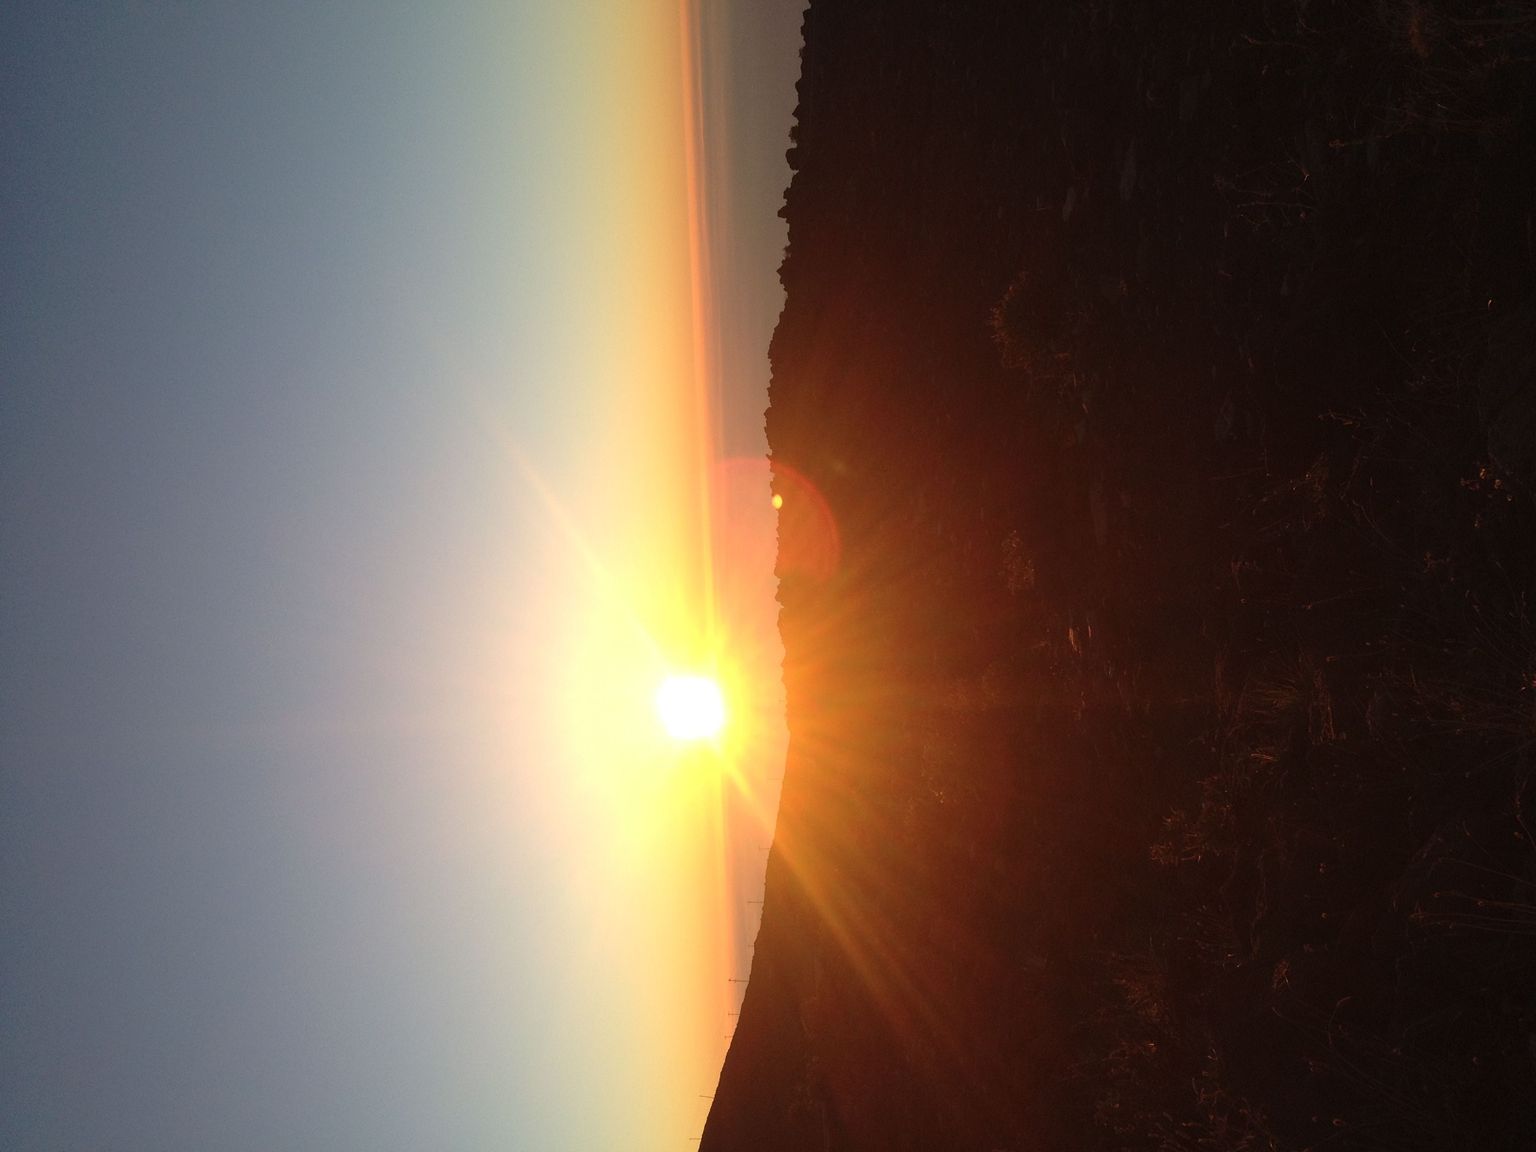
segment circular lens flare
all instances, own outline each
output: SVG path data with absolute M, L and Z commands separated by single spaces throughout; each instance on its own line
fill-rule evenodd
M 657 690 L 655 701 L 657 715 L 664 729 L 674 740 L 695 741 L 712 739 L 722 731 L 726 717 L 724 698 L 718 683 L 712 678 L 695 675 L 674 675 L 665 679 Z

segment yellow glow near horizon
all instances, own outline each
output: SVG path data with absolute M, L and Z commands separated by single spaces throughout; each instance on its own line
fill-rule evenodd
M 706 225 L 697 15 L 692 0 L 639 0 L 621 6 L 572 6 L 584 25 L 570 42 L 592 46 L 588 71 L 611 79 L 594 89 L 587 129 L 563 138 L 573 181 L 569 214 L 581 237 L 561 252 L 561 282 L 577 285 L 572 333 L 549 377 L 562 383 L 560 412 L 580 434 L 578 463 L 549 465 L 554 449 L 532 444 L 518 468 L 548 519 L 550 546 L 539 554 L 538 643 L 518 650 L 539 655 L 527 674 L 537 690 L 520 691 L 509 724 L 534 726 L 548 735 L 547 826 L 560 854 L 559 882 L 582 929 L 581 946 L 596 966 L 622 950 L 630 962 L 606 981 L 632 984 L 611 1057 L 625 1060 L 656 1132 L 696 1134 L 719 1073 L 728 1013 L 734 1008 L 744 961 L 738 941 L 740 842 L 758 843 L 755 792 L 743 791 L 743 764 L 755 764 L 773 723 L 779 664 L 770 549 L 720 531 L 729 521 L 722 493 L 751 490 L 756 513 L 767 498 L 765 461 L 747 476 L 723 467 L 720 416 L 714 403 L 719 354 Z M 759 568 L 769 583 L 763 604 L 747 611 L 745 588 L 757 593 Z M 610 1105 L 617 1122 L 635 1128 L 635 1107 Z M 676 682 L 707 677 L 710 690 Z M 644 1152 L 663 1147 L 645 1136 Z
M 718 737 L 727 719 L 724 699 L 719 683 L 706 675 L 674 675 L 666 678 L 658 688 L 655 698 L 656 711 L 663 727 L 673 739 L 685 742 L 707 740 Z

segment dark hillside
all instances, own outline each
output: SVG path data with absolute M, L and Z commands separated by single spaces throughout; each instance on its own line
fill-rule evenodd
M 1536 851 L 1531 844 L 1536 697 L 1536 3 L 932 4 L 813 0 L 806 19 L 783 278 L 788 300 L 774 339 L 768 430 L 781 513 L 779 571 L 791 746 L 751 981 L 701 1145 L 705 1149 L 1491 1149 L 1536 1147 Z

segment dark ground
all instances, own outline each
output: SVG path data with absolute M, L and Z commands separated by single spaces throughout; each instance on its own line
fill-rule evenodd
M 779 566 L 791 747 L 751 980 L 702 1149 L 1527 1149 L 1536 1147 L 1536 622 L 1536 3 L 957 4 L 813 0 L 808 13 L 788 215 L 787 304 L 773 342 L 769 435 L 782 511 Z

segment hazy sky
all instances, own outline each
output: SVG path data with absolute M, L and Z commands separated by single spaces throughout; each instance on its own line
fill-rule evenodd
M 12 3 L 0 6 L 0 1145 L 8 1149 L 675 1149 L 697 1134 L 721 1055 L 759 840 L 743 813 L 768 810 L 782 751 L 761 428 L 789 125 L 801 2 L 728 0 L 691 15 L 675 2 Z M 723 757 L 680 752 L 650 722 L 649 692 L 664 669 L 719 660 L 742 712 Z

